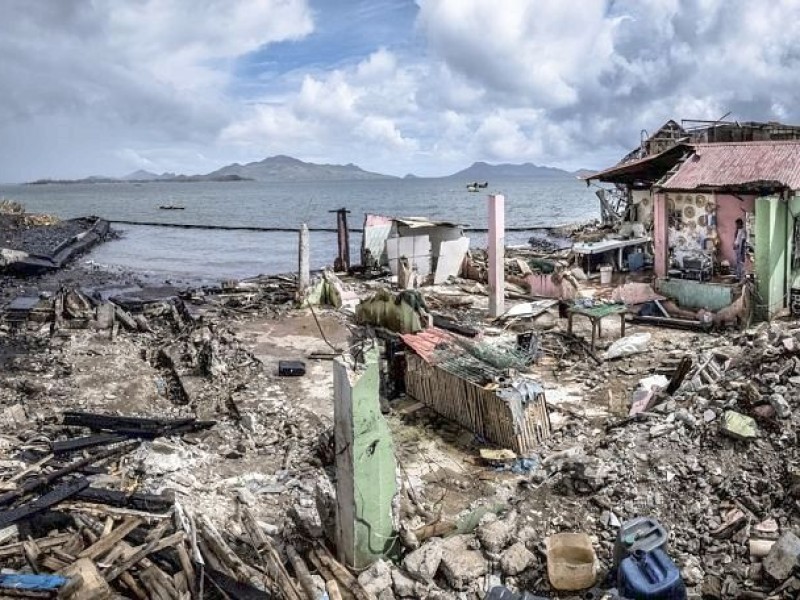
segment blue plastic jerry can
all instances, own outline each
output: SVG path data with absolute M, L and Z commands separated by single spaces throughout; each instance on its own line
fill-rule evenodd
M 621 562 L 617 576 L 617 583 L 620 595 L 630 600 L 686 600 L 687 595 L 685 586 L 681 578 L 679 569 L 663 550 L 657 548 L 648 552 L 637 550 Z
M 550 600 L 542 596 L 536 596 L 527 592 L 515 593 L 512 592 L 503 586 L 496 586 L 485 596 L 484 600 Z

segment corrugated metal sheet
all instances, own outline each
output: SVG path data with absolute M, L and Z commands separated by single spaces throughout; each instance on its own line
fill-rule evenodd
M 436 362 L 434 356 L 437 350 L 451 349 L 455 354 L 461 354 L 464 352 L 456 345 L 454 336 L 446 331 L 435 327 L 431 327 L 414 334 L 405 334 L 400 336 L 404 343 L 428 363 Z
M 755 142 L 699 144 L 693 146 L 695 152 L 660 187 L 665 190 L 692 190 L 704 188 L 732 188 L 763 183 L 768 186 L 787 187 L 793 190 L 800 190 L 800 141 L 772 141 L 768 142 Z

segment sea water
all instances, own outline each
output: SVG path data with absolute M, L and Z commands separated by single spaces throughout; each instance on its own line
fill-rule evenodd
M 568 176 L 541 180 L 494 182 L 478 193 L 467 192 L 466 185 L 452 179 L 400 179 L 321 182 L 155 182 L 147 183 L 12 185 L 0 186 L 0 198 L 22 202 L 30 212 L 50 213 L 65 218 L 94 215 L 113 221 L 126 221 L 238 227 L 296 228 L 305 222 L 312 228 L 336 228 L 336 215 L 329 212 L 346 207 L 350 227 L 361 228 L 366 213 L 400 216 L 416 216 L 464 224 L 478 229 L 487 227 L 487 194 L 500 192 L 506 196 L 506 225 L 510 228 L 550 227 L 598 218 L 598 204 L 591 188 L 581 181 Z M 116 224 L 119 238 L 99 246 L 82 260 L 145 272 L 161 278 L 213 281 L 229 277 L 238 278 L 297 270 L 297 234 L 292 232 L 271 232 L 188 229 Z M 337 246 L 335 232 L 311 232 L 311 262 L 314 269 L 333 263 Z M 507 232 L 506 244 L 526 244 L 530 232 Z M 357 264 L 362 234 L 351 233 L 351 259 Z M 469 233 L 473 246 L 485 246 L 485 233 Z M 183 206 L 184 210 L 161 210 L 159 206 Z

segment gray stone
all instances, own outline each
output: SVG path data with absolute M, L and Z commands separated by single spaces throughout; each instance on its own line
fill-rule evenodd
M 768 397 L 768 401 L 775 411 L 777 416 L 782 419 L 786 419 L 792 415 L 792 411 L 788 402 L 782 394 L 778 393 L 773 393 Z
M 488 551 L 492 553 L 499 553 L 506 547 L 510 540 L 514 529 L 514 525 L 511 521 L 501 520 L 490 521 L 490 522 L 481 524 L 477 530 L 477 536 L 482 546 Z
M 500 560 L 500 565 L 504 573 L 512 576 L 521 573 L 531 565 L 534 559 L 534 555 L 528 550 L 522 542 L 516 542 L 502 553 Z
M 391 588 L 387 588 L 380 592 L 378 596 L 378 600 L 395 600 L 395 596 Z
M 437 538 L 432 538 L 420 547 L 407 555 L 403 561 L 403 567 L 409 574 L 413 578 L 423 582 L 431 582 L 436 574 L 442 559 L 443 549 L 443 543 L 441 539 Z
M 367 592 L 377 596 L 382 592 L 392 586 L 392 571 L 388 564 L 380 558 L 363 572 L 358 575 L 358 582 Z
M 763 561 L 764 570 L 775 580 L 781 582 L 788 578 L 795 566 L 797 566 L 800 559 L 800 539 L 793 532 L 786 532 L 778 540 Z
M 393 569 L 392 574 L 393 588 L 396 596 L 407 598 L 423 598 L 427 597 L 431 588 L 431 583 L 423 583 L 414 579 L 399 569 Z
M 460 590 L 465 589 L 474 580 L 483 576 L 487 571 L 487 562 L 480 551 L 469 550 L 469 542 L 472 536 L 464 535 L 459 535 L 451 537 L 444 543 L 440 569 L 449 584 L 453 589 Z

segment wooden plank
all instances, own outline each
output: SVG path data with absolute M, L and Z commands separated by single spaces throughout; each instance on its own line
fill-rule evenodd
M 151 554 L 158 552 L 166 548 L 174 545 L 183 542 L 185 535 L 183 532 L 177 532 L 163 539 L 155 539 L 141 546 L 132 549 L 133 553 L 129 555 L 121 562 L 108 570 L 105 574 L 106 581 L 113 581 L 123 573 Z
M 96 559 L 104 555 L 114 546 L 123 539 L 140 525 L 142 524 L 142 520 L 138 517 L 126 518 L 123 523 L 113 530 L 107 535 L 98 539 L 93 545 L 83 550 L 78 556 L 80 558 L 87 557 L 85 558 Z
M 87 558 L 82 558 L 77 561 L 63 570 L 61 574 L 70 579 L 79 579 L 80 583 L 76 591 L 69 595 L 70 600 L 103 600 L 111 597 L 112 591 L 106 580 L 101 576 L 93 562 Z
M 36 540 L 38 548 L 43 551 L 52 548 L 64 545 L 69 542 L 73 535 L 72 533 L 66 533 L 44 538 L 39 538 Z M 5 558 L 13 556 L 22 555 L 24 551 L 23 548 L 23 542 L 16 542 L 0 548 L 0 558 Z

